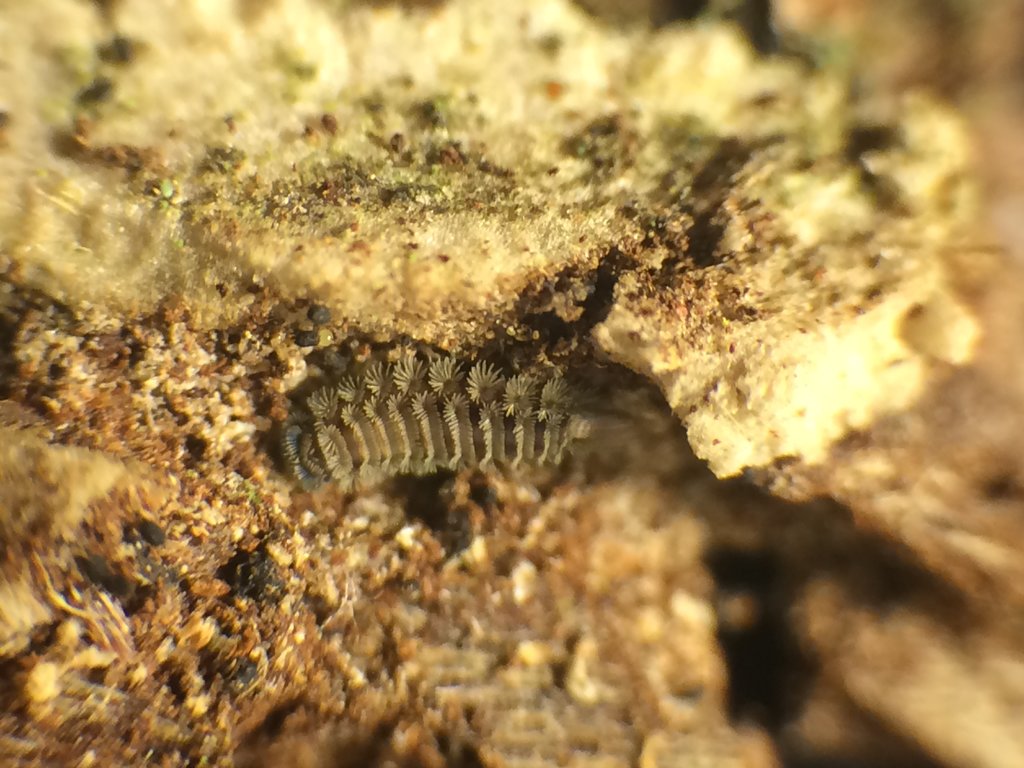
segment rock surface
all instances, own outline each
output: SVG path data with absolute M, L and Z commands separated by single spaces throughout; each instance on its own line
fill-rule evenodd
M 451 2 L 96 3 L 49 0 L 6 8 L 0 30 L 0 270 L 0 504 L 0 671 L 14 684 L 0 691 L 0 757 L 15 766 L 78 759 L 99 764 L 355 764 L 573 766 L 772 765 L 781 759 L 871 755 L 894 764 L 925 751 L 944 765 L 1003 766 L 1023 749 L 1009 726 L 1021 692 L 1020 653 L 1022 377 L 1003 376 L 1018 355 L 1019 277 L 978 232 L 967 135 L 955 114 L 917 94 L 890 105 L 855 90 L 838 73 L 788 55 L 761 57 L 735 24 L 608 27 L 567 1 Z M 279 471 L 275 448 L 291 395 L 350 359 L 409 345 L 522 370 L 555 365 L 595 393 L 593 436 L 571 463 L 554 473 L 471 473 L 306 494 Z M 827 744 L 809 735 L 817 703 L 840 723 L 860 722 L 866 737 Z M 950 734 L 957 695 L 970 687 L 987 739 Z M 951 607 L 963 599 L 979 623 L 974 637 L 958 636 Z M 892 595 L 878 573 L 913 576 L 914 590 Z M 897 663 L 925 642 L 918 666 Z

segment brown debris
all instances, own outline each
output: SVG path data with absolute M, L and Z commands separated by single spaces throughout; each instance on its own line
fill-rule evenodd
M 487 768 L 750 767 L 860 760 L 880 765 L 1002 768 L 1021 756 L 1013 718 L 1021 705 L 1021 507 L 1018 274 L 976 243 L 967 142 L 956 115 L 915 95 L 885 110 L 824 64 L 760 54 L 771 41 L 714 2 L 732 22 L 648 29 L 598 24 L 567 2 L 480 3 L 241 3 L 200 15 L 121 3 L 71 6 L 47 1 L 13 6 L 0 38 L 16 65 L 0 73 L 16 119 L 6 129 L 0 221 L 0 681 L 0 764 L 482 766 Z M 464 471 L 307 493 L 281 473 L 281 422 L 312 385 L 357 361 L 407 348 L 493 360 L 512 371 L 558 365 L 594 396 L 592 434 L 566 464 L 526 472 Z M 632 10 L 660 24 L 673 4 L 648 2 Z M 114 29 L 147 41 L 142 57 Z

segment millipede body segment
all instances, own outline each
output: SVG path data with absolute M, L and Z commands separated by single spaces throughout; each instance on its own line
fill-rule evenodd
M 283 432 L 283 452 L 293 474 L 309 489 L 331 479 L 346 487 L 395 475 L 424 475 L 445 469 L 477 467 L 559 464 L 571 443 L 585 432 L 585 421 L 575 411 L 576 404 L 566 381 L 557 373 L 505 375 L 485 361 L 468 365 L 446 355 L 429 358 L 422 354 L 409 353 L 396 362 L 376 361 L 364 366 L 361 371 L 315 390 L 292 416 Z

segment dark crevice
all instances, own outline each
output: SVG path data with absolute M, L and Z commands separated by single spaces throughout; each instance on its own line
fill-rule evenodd
M 98 553 L 86 553 L 75 557 L 75 561 L 81 573 L 92 583 L 118 598 L 129 597 L 132 591 L 132 586 L 122 573 L 114 569 L 108 561 Z
M 527 328 L 538 333 L 540 338 L 549 346 L 554 346 L 571 340 L 574 335 L 574 325 L 563 318 L 554 310 L 547 310 L 526 315 L 522 317 L 521 324 Z
M 826 752 L 787 727 L 802 717 L 820 673 L 816 660 L 803 651 L 790 623 L 790 614 L 805 577 L 822 572 L 812 565 L 809 574 L 794 579 L 793 564 L 784 560 L 785 553 L 768 550 L 721 546 L 711 549 L 705 560 L 717 584 L 718 636 L 729 674 L 727 706 L 729 717 L 735 722 L 752 722 L 769 730 L 779 741 L 780 755 L 786 768 L 939 768 L 939 764 L 883 721 L 847 702 L 844 718 L 855 717 L 869 737 Z M 882 552 L 880 562 L 870 569 L 880 575 L 866 592 L 849 585 L 863 600 L 872 600 L 877 610 L 886 610 L 885 605 L 909 596 L 913 588 L 903 585 L 903 577 L 914 583 L 897 556 Z M 871 557 L 857 546 L 850 557 Z M 833 560 L 824 552 L 823 560 Z
M 898 216 L 908 215 L 908 210 L 903 198 L 903 192 L 898 183 L 889 175 L 874 172 L 864 156 L 870 153 L 887 151 L 904 147 L 905 139 L 898 127 L 885 124 L 860 124 L 852 127 L 847 135 L 844 150 L 845 159 L 856 167 L 861 184 L 874 199 L 879 206 L 888 210 Z
M 779 39 L 773 18 L 771 0 L 744 0 L 735 4 L 734 9 L 726 13 L 726 17 L 738 24 L 754 49 L 762 55 L 772 54 L 778 52 L 780 47 Z
M 450 483 L 454 473 L 446 470 L 431 475 L 421 476 L 398 476 L 391 481 L 390 485 L 393 492 L 404 498 L 406 514 L 409 518 L 420 522 L 431 531 L 449 557 L 453 556 L 466 549 L 472 541 L 473 533 L 467 512 L 451 502 Z
M 230 586 L 234 595 L 258 602 L 275 598 L 281 592 L 283 585 L 278 568 L 270 557 L 265 546 L 262 544 L 250 552 L 240 548 L 217 572 L 217 576 Z
M 859 161 L 863 155 L 871 152 L 884 151 L 905 147 L 905 140 L 899 127 L 895 125 L 882 123 L 880 124 L 859 124 L 851 127 L 846 138 L 844 153 L 847 160 L 851 162 Z
M 0 399 L 7 399 L 10 395 L 11 382 L 17 377 L 17 365 L 15 357 L 16 339 L 18 331 L 18 323 L 16 318 L 6 312 L 4 308 L 0 307 Z
M 10 295 L 0 298 L 0 400 L 11 397 L 13 383 L 18 379 L 18 368 L 15 354 L 18 343 L 18 337 L 24 324 L 30 322 L 36 314 L 48 313 L 52 315 L 52 326 L 59 327 L 74 320 L 70 308 L 39 291 L 16 283 L 7 276 L 0 276 L 13 289 Z
M 548 351 L 569 345 L 574 340 L 588 338 L 593 328 L 606 318 L 613 304 L 615 288 L 621 276 L 632 268 L 634 260 L 614 246 L 601 259 L 596 268 L 588 270 L 578 265 L 566 267 L 523 295 L 511 313 L 525 329 L 535 332 L 533 340 L 515 343 L 519 352 L 526 351 L 535 357 L 541 349 Z M 500 340 L 503 336 L 495 333 Z
M 726 223 L 720 214 L 721 208 L 708 208 L 695 213 L 693 224 L 689 231 L 689 241 L 690 245 L 688 255 L 694 266 L 701 268 L 712 266 L 718 262 L 721 256 L 720 247 L 725 231 Z
M 718 587 L 720 614 L 718 637 L 729 669 L 728 712 L 733 721 L 753 721 L 775 732 L 798 712 L 812 673 L 811 662 L 802 655 L 786 621 L 785 603 L 780 576 L 781 566 L 772 553 L 722 548 L 709 551 L 706 561 Z
M 260 724 L 258 731 L 259 735 L 266 738 L 273 738 L 279 735 L 283 730 L 285 723 L 289 717 L 299 712 L 302 703 L 296 700 L 292 700 L 281 704 L 272 709 L 263 720 Z
M 208 445 L 207 440 L 199 435 L 191 434 L 185 435 L 184 446 L 186 451 L 195 463 L 201 462 L 205 455 Z
M 452 768 L 484 768 L 484 763 L 477 748 L 463 739 L 453 738 L 444 732 L 437 736 L 439 751 L 446 756 L 448 765 Z
M 760 54 L 774 54 L 780 49 L 779 37 L 775 26 L 771 0 L 667 0 L 653 4 L 639 4 L 633 12 L 627 3 L 597 3 L 587 0 L 576 0 L 582 7 L 609 24 L 634 23 L 646 23 L 657 27 L 679 22 L 693 22 L 703 19 L 720 19 L 733 22 L 738 25 L 753 48 Z
M 666 4 L 658 20 L 662 23 L 671 23 L 677 21 L 693 21 L 708 10 L 709 0 L 675 0 Z
M 631 261 L 619 250 L 614 248 L 602 259 L 593 276 L 592 291 L 583 304 L 583 313 L 579 323 L 586 333 L 605 320 L 611 310 L 614 300 L 614 294 L 616 286 L 622 274 L 629 269 Z
M 883 620 L 890 612 L 909 611 L 922 613 L 953 634 L 975 631 L 978 618 L 962 593 L 917 562 L 915 555 L 899 543 L 857 526 L 849 510 L 832 502 L 787 503 L 771 497 L 739 479 L 717 486 L 735 502 L 746 497 L 751 517 L 721 519 L 712 508 L 705 521 L 712 529 L 726 532 L 713 540 L 704 559 L 716 582 L 717 634 L 728 671 L 727 712 L 735 722 L 752 722 L 767 729 L 777 739 L 784 765 L 799 768 L 840 768 L 866 766 L 938 768 L 936 763 L 917 745 L 883 721 L 848 700 L 842 706 L 842 722 L 857 722 L 860 733 L 842 744 L 824 747 L 801 731 L 804 713 L 820 706 L 816 699 L 831 684 L 821 671 L 814 646 L 807 646 L 801 616 L 808 610 L 823 610 L 806 602 L 809 585 L 829 582 L 855 612 L 860 607 Z M 754 534 L 735 539 L 727 531 L 741 525 Z M 838 632 L 847 619 L 836 617 Z
M 674 254 L 664 261 L 661 270 L 661 281 L 672 281 L 680 272 L 690 268 L 705 268 L 721 263 L 728 254 L 722 251 L 722 242 L 730 217 L 724 206 L 729 195 L 736 185 L 735 177 L 742 171 L 758 147 L 733 138 L 723 140 L 714 153 L 694 176 L 693 180 L 684 197 L 677 203 L 674 217 L 663 215 L 655 218 L 648 230 L 652 245 L 664 245 Z M 682 221 L 686 223 L 681 233 L 675 233 Z
M 1013 472 L 1006 472 L 994 475 L 983 484 L 982 495 L 990 501 L 1011 501 L 1024 497 L 1024 486 Z

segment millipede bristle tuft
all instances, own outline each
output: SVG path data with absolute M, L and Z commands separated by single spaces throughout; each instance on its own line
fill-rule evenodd
M 572 403 L 568 385 L 560 375 L 556 375 L 547 381 L 541 391 L 537 417 L 541 421 L 556 421 L 564 419 L 571 410 Z
M 474 365 L 469 374 L 467 393 L 474 402 L 483 404 L 497 401 L 502 394 L 504 381 L 495 368 L 485 361 Z
M 359 381 L 352 377 L 347 377 L 338 383 L 337 388 L 337 393 L 341 400 L 348 403 L 356 402 L 362 395 L 362 387 Z
M 393 364 L 377 359 L 358 367 L 338 382 L 315 390 L 293 414 L 283 433 L 283 454 L 294 476 L 308 489 L 332 479 L 346 488 L 397 474 L 425 475 L 441 470 L 501 466 L 552 465 L 560 462 L 571 443 L 581 434 L 572 391 L 561 375 L 555 372 L 517 374 L 507 378 L 492 364 L 484 361 L 465 364 L 445 354 L 431 358 L 410 352 Z
M 505 413 L 509 416 L 521 416 L 528 417 L 533 415 L 535 394 L 535 383 L 531 377 L 524 375 L 517 375 L 509 379 L 506 385 L 504 399 Z
M 400 360 L 395 366 L 394 374 L 396 387 L 399 393 L 405 394 L 417 388 L 422 382 L 425 370 L 425 365 L 423 361 L 410 354 Z
M 334 387 L 327 386 L 319 389 L 309 398 L 308 402 L 309 410 L 317 421 L 327 422 L 334 418 L 337 412 L 339 399 L 338 390 Z
M 461 385 L 463 375 L 458 363 L 449 357 L 443 357 L 431 363 L 428 378 L 430 388 L 439 395 L 449 395 L 455 393 Z
M 390 368 L 385 362 L 377 362 L 370 366 L 365 375 L 366 388 L 373 394 L 378 395 L 391 385 L 392 381 L 390 373 Z

